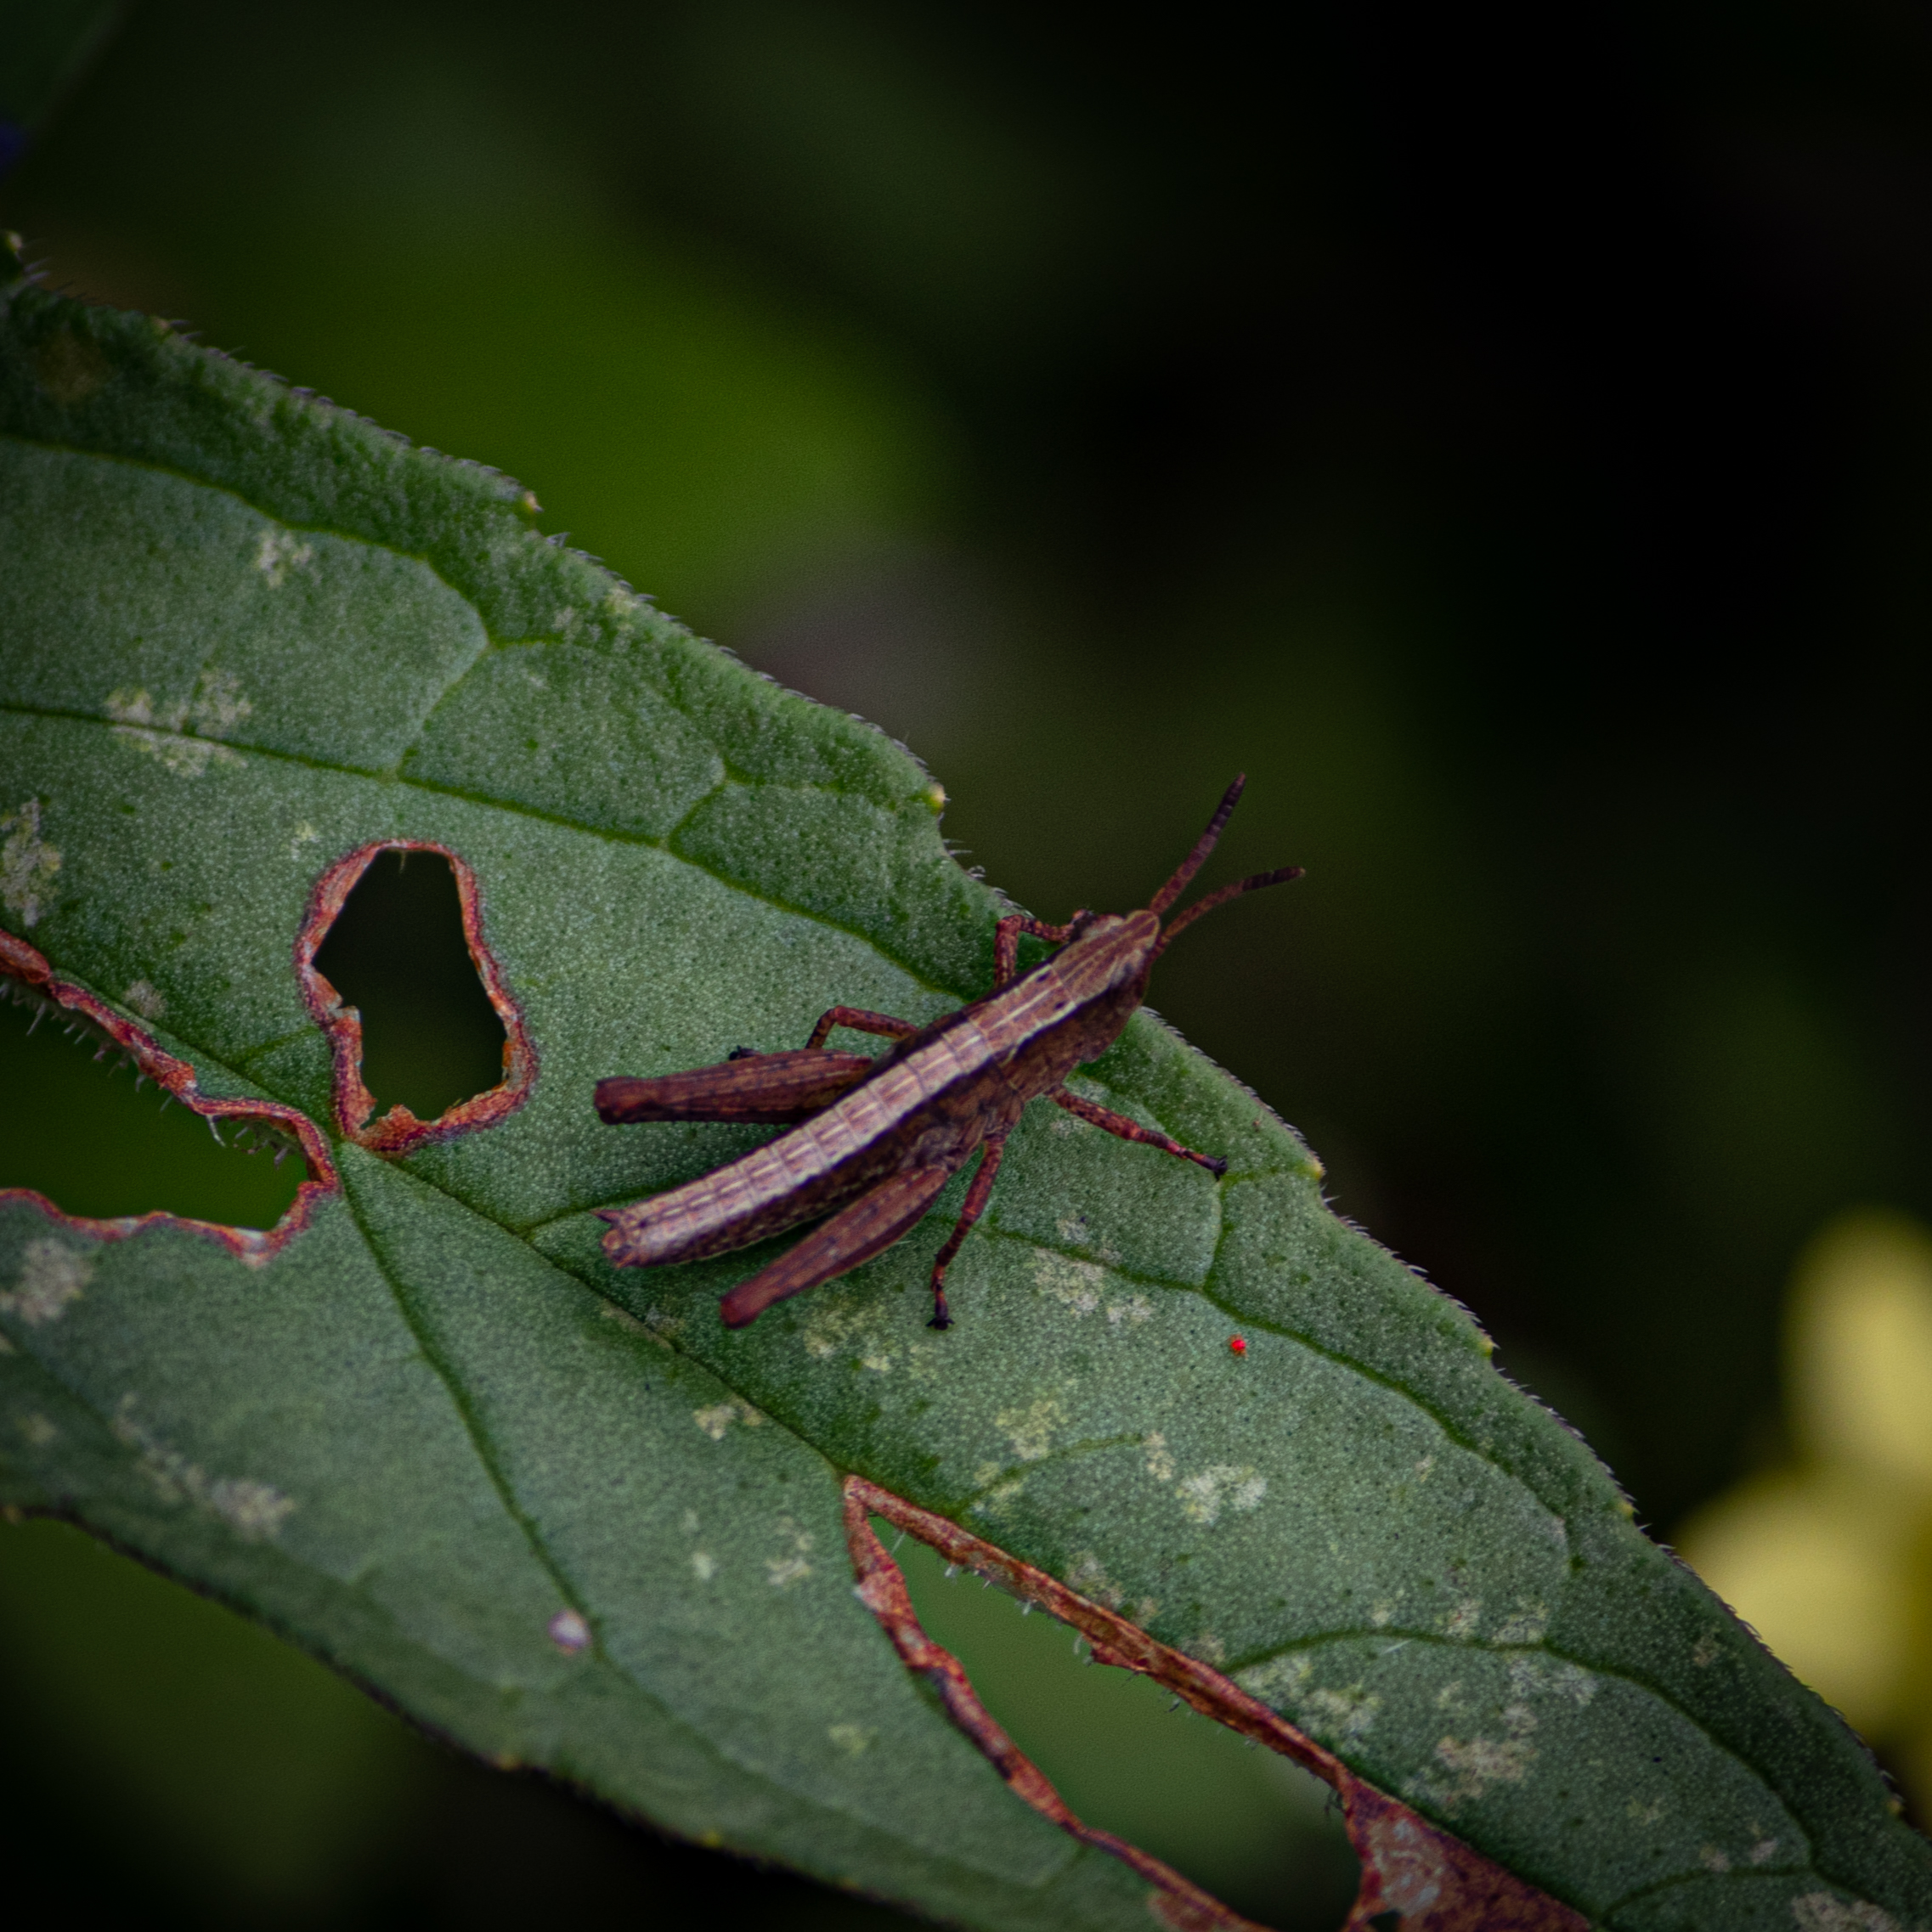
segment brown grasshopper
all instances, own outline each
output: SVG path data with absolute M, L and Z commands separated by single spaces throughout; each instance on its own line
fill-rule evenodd
M 836 1209 L 818 1229 L 724 1296 L 726 1325 L 742 1328 L 775 1302 L 832 1280 L 884 1251 L 915 1226 L 947 1181 L 980 1147 L 985 1150 L 957 1223 L 932 1265 L 935 1329 L 952 1325 L 942 1281 L 948 1266 L 987 1203 L 1008 1137 L 1030 1100 L 1047 1099 L 1093 1125 L 1224 1174 L 1226 1161 L 1197 1152 L 1065 1089 L 1065 1076 L 1107 1049 L 1142 1003 L 1153 963 L 1188 924 L 1238 895 L 1302 876 L 1293 867 L 1251 876 L 1209 894 L 1163 926 L 1161 919 L 1211 854 L 1245 787 L 1245 774 L 1234 781 L 1194 849 L 1146 908 L 1121 917 L 1082 910 L 1058 927 L 1016 912 L 997 922 L 993 991 L 927 1025 L 840 1005 L 822 1014 L 805 1048 L 761 1054 L 742 1048 L 718 1065 L 654 1078 L 612 1077 L 597 1083 L 595 1104 L 606 1123 L 697 1121 L 790 1126 L 790 1130 L 710 1173 L 658 1195 L 599 1214 L 612 1224 L 602 1245 L 614 1264 L 653 1267 L 732 1251 Z M 837 1026 L 881 1036 L 898 1042 L 879 1059 L 827 1051 L 824 1042 Z M 1023 932 L 1062 949 L 1018 978 L 1018 944 Z

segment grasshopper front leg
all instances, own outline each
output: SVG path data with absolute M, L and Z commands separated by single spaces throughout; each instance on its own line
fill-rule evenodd
M 1065 944 L 1073 934 L 1073 924 L 1058 926 L 1042 922 L 1028 914 L 1014 913 L 999 919 L 996 929 L 994 991 L 1003 989 L 1016 977 L 1018 970 L 1018 942 L 1022 934 L 1031 935 L 1055 946 Z
M 947 1268 L 988 1202 L 1003 1154 L 1005 1134 L 986 1140 L 980 1164 L 966 1195 L 958 1223 L 935 1257 L 930 1280 L 935 1312 L 928 1325 L 942 1330 L 952 1325 L 942 1281 Z

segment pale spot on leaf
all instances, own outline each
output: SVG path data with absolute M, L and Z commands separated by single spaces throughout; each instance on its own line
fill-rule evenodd
M 1090 1315 L 1100 1308 L 1105 1280 L 1104 1269 L 1093 1263 L 1073 1259 L 1042 1250 L 1032 1257 L 1032 1274 L 1036 1291 L 1069 1308 L 1077 1318 Z
M 94 1264 L 93 1256 L 56 1240 L 43 1238 L 29 1242 L 24 1251 L 20 1273 L 14 1289 L 0 1295 L 0 1313 L 14 1315 L 31 1327 L 59 1321 L 70 1304 L 82 1298 Z
M 130 984 L 122 996 L 122 1004 L 149 1021 L 157 1020 L 166 1008 L 166 1002 L 162 995 L 146 979 L 139 979 Z
M 1191 1520 L 1212 1528 L 1225 1512 L 1246 1513 L 1257 1508 L 1267 1492 L 1267 1481 L 1251 1466 L 1214 1465 L 1199 1473 L 1182 1479 L 1175 1487 L 1185 1515 Z
M 1435 1756 L 1454 1776 L 1447 1781 L 1438 1781 L 1424 1777 L 1409 1781 L 1414 1794 L 1448 1811 L 1482 1796 L 1493 1784 L 1520 1782 L 1539 1753 L 1528 1737 L 1537 1726 L 1536 1714 L 1525 1703 L 1516 1702 L 1501 1713 L 1504 1737 L 1480 1736 L 1466 1741 L 1446 1736 L 1438 1743 Z
M 1341 1690 L 1319 1688 L 1308 1692 L 1303 1708 L 1308 1727 L 1333 1739 L 1352 1742 L 1364 1735 L 1371 1726 L 1381 1701 L 1378 1696 L 1364 1692 L 1359 1684 Z
M 1449 1782 L 1434 1786 L 1431 1794 L 1447 1810 L 1478 1798 L 1493 1784 L 1520 1782 L 1537 1755 L 1536 1748 L 1520 1737 L 1499 1739 L 1480 1736 L 1466 1741 L 1445 1737 L 1438 1742 L 1435 1755 L 1454 1776 Z
M 134 1413 L 138 1398 L 131 1393 L 121 1400 L 113 1426 L 116 1438 L 138 1452 L 138 1470 L 151 1484 L 159 1500 L 170 1506 L 189 1503 L 225 1522 L 246 1541 L 264 1541 L 274 1539 L 297 1504 L 272 1485 L 248 1477 L 209 1477 L 204 1470 L 138 1421 Z
M 37 799 L 29 799 L 14 811 L 0 817 L 0 904 L 31 929 L 54 901 L 54 881 L 61 866 L 61 854 L 41 837 L 41 804 Z
M 1897 1922 L 1892 1916 L 1868 1901 L 1843 1901 L 1830 1893 L 1822 1891 L 1797 1897 L 1792 1902 L 1792 1917 L 1799 1932 L 1901 1932 Z
M 721 1440 L 734 1421 L 749 1428 L 760 1426 L 765 1419 L 762 1413 L 740 1399 L 734 1398 L 718 1404 L 694 1410 L 692 1415 L 698 1426 L 714 1441 Z
M 1119 1609 L 1124 1601 L 1124 1591 L 1113 1585 L 1101 1561 L 1094 1552 L 1087 1551 L 1078 1553 L 1072 1560 L 1065 1579 L 1070 1587 L 1111 1609 Z
M 1042 1396 L 1027 1407 L 1001 1411 L 995 1416 L 995 1426 L 1006 1437 L 1020 1461 L 1040 1460 L 1048 1454 L 1053 1430 L 1065 1419 L 1064 1406 L 1057 1398 Z
M 716 1573 L 718 1567 L 717 1561 L 709 1552 L 701 1550 L 692 1552 L 690 1561 L 691 1568 L 700 1583 L 709 1583 Z
M 253 711 L 252 703 L 244 696 L 240 679 L 234 672 L 211 669 L 201 675 L 190 703 L 189 715 L 195 730 L 206 736 L 218 737 L 246 720 Z
M 855 1296 L 843 1297 L 834 1295 L 808 1309 L 799 1331 L 806 1352 L 816 1359 L 825 1359 L 850 1346 L 878 1355 L 884 1351 L 875 1338 L 863 1333 L 873 1325 L 875 1311 L 869 1302 Z
M 304 568 L 314 559 L 314 546 L 285 529 L 270 528 L 263 533 L 253 560 L 255 568 L 263 575 L 271 589 L 280 589 L 292 570 Z
M 1546 1605 L 1522 1598 L 1517 1614 L 1505 1620 L 1494 1633 L 1494 1641 L 1500 1644 L 1534 1644 L 1540 1641 L 1547 1629 L 1550 1613 Z
M 283 1522 L 295 1507 L 294 1502 L 269 1484 L 248 1478 L 218 1478 L 207 1486 L 205 1505 L 248 1541 L 267 1540 L 277 1535 Z
M 765 1560 L 769 1582 L 774 1589 L 786 1589 L 813 1574 L 809 1557 L 814 1545 L 814 1537 L 789 1517 L 779 1517 L 774 1532 L 786 1547 L 782 1554 Z
M 1015 1477 L 993 1488 L 973 1504 L 972 1508 L 977 1513 L 996 1517 L 1003 1516 L 1010 1504 L 1020 1493 L 1025 1486 L 1025 1478 Z
M 252 708 L 234 673 L 212 669 L 202 673 L 190 698 L 163 706 L 144 688 L 124 687 L 110 693 L 104 708 L 114 723 L 112 735 L 154 757 L 169 771 L 185 777 L 201 777 L 212 762 L 238 766 L 246 762 L 239 754 L 215 740 L 251 714 Z
M 30 1447 L 37 1449 L 48 1446 L 58 1438 L 59 1430 L 46 1415 L 38 1412 L 32 1412 L 20 1418 L 18 1426 L 20 1433 Z
M 875 1732 L 867 1728 L 852 1723 L 839 1723 L 828 1726 L 828 1735 L 833 1746 L 845 1754 L 856 1756 L 865 1751 L 873 1741 Z
M 1294 1697 L 1312 1675 L 1312 1661 L 1305 1656 L 1291 1652 L 1237 1672 L 1235 1681 L 1257 1699 L 1277 1708 Z

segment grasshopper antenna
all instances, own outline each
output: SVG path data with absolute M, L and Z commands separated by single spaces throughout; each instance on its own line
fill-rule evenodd
M 1212 850 L 1245 788 L 1246 774 L 1240 774 L 1231 784 L 1200 839 L 1185 861 L 1151 902 L 1151 910 L 1160 914 L 1180 895 Z M 1168 922 L 1151 957 L 1156 959 L 1182 930 L 1207 912 L 1248 892 L 1291 881 L 1303 876 L 1304 867 L 1288 867 L 1252 875 L 1214 890 Z
M 1180 896 L 1211 854 L 1243 793 L 1246 781 L 1245 773 L 1239 774 L 1230 784 L 1202 834 L 1177 871 L 1153 897 L 1149 908 L 1159 916 Z

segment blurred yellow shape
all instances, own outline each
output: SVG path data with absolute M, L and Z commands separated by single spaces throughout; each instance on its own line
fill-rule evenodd
M 1924 1671 L 1913 1654 L 1922 1623 L 1920 1553 L 1932 1509 L 1932 1235 L 1913 1218 L 1867 1207 L 1837 1216 L 1812 1240 L 1795 1267 L 1785 1325 L 1786 1382 L 1798 1466 L 1746 1482 L 1705 1507 L 1680 1532 L 1686 1559 L 1791 1669 L 1870 1737 L 1923 1727 Z M 1932 1769 L 1932 1735 L 1923 1741 Z
M 1695 1515 L 1681 1531 L 1680 1553 L 1791 1669 L 1867 1736 L 1882 1731 L 1896 1713 L 1906 1684 L 1912 1621 L 1913 1582 L 1907 1559 L 1916 1522 L 1915 1495 L 1901 1509 L 1878 1486 L 1835 1471 L 1816 1469 L 1779 1473 L 1739 1486 Z
M 1932 1494 L 1932 1236 L 1909 1217 L 1861 1209 L 1834 1219 L 1816 1237 L 1798 1263 L 1786 1325 L 1788 1374 L 1793 1421 L 1801 1449 L 1822 1464 L 1856 1469 Z

